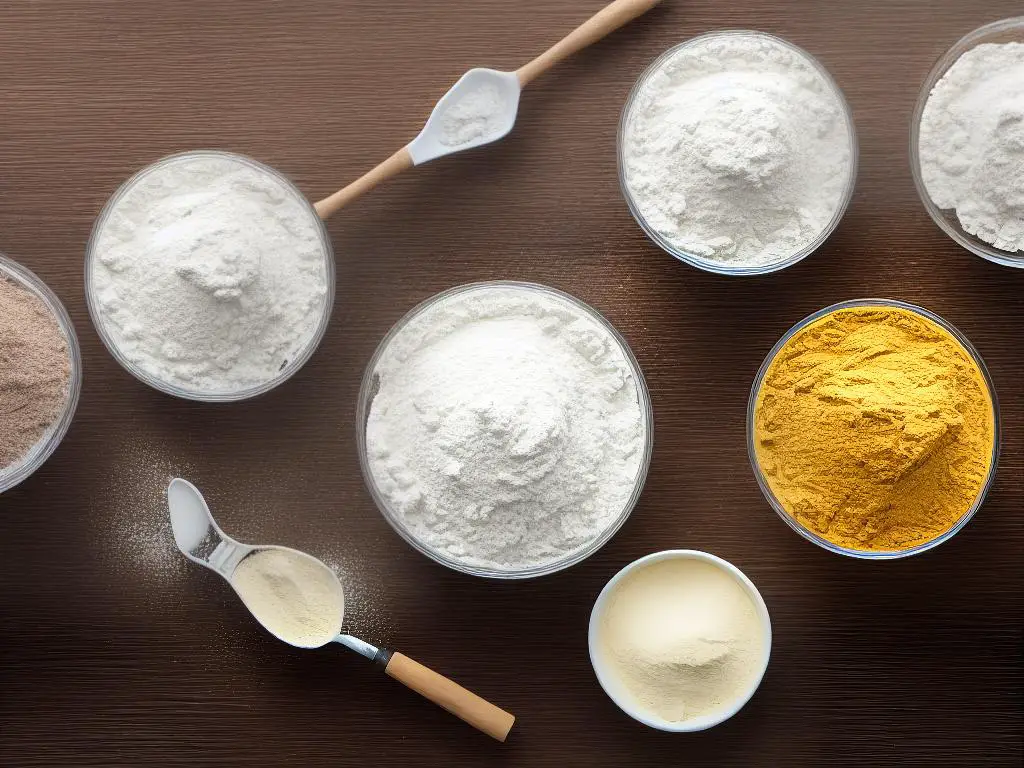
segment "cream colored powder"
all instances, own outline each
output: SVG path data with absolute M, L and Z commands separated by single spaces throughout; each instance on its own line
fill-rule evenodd
M 600 626 L 599 647 L 605 663 L 640 708 L 667 721 L 678 722 L 720 713 L 745 695 L 762 672 L 766 640 L 754 603 L 744 587 L 728 572 L 711 563 L 689 559 L 672 559 L 655 562 L 626 576 L 610 595 Z
M 302 647 L 318 647 L 328 642 L 340 632 L 344 609 L 343 593 L 334 573 L 320 562 L 304 554 L 287 550 L 268 549 L 256 551 L 241 561 L 231 576 L 231 583 L 247 607 L 265 628 L 287 642 Z

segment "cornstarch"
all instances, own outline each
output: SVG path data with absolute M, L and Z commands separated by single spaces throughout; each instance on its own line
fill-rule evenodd
M 668 56 L 641 87 L 625 119 L 622 155 L 625 182 L 639 212 L 652 228 L 675 247 L 704 260 L 740 267 L 766 266 L 793 256 L 821 236 L 841 206 L 853 172 L 853 138 L 840 93 L 808 56 L 770 37 L 748 32 L 702 38 Z
M 610 332 L 569 299 L 533 286 L 483 285 L 451 294 L 421 310 L 387 342 L 374 368 L 379 387 L 370 407 L 366 429 L 368 468 L 376 487 L 403 524 L 419 541 L 461 564 L 497 570 L 517 570 L 551 564 L 587 546 L 617 520 L 637 486 L 647 436 L 636 383 L 623 346 Z
M 317 214 L 284 180 L 268 170 L 226 154 L 199 154 L 176 157 L 146 169 L 114 202 L 97 230 L 91 276 L 99 322 L 122 355 L 158 380 L 194 393 L 228 393 L 259 386 L 271 380 L 308 346 L 318 327 L 327 297 L 328 256 Z
M 922 113 L 918 148 L 922 177 L 927 193 L 938 208 L 955 211 L 963 230 L 998 248 L 1013 253 L 1024 251 L 1024 43 L 1010 42 L 1001 44 L 981 44 L 963 54 L 933 87 Z

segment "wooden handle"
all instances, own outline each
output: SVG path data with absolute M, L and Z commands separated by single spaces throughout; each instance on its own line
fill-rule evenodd
M 407 148 L 403 147 L 371 170 L 345 187 L 326 198 L 316 203 L 314 207 L 321 219 L 325 220 L 340 209 L 349 203 L 388 179 L 413 166 L 413 160 Z
M 385 668 L 387 674 L 493 738 L 504 742 L 515 721 L 515 717 L 443 676 L 400 653 L 394 651 Z
M 654 7 L 661 0 L 615 0 L 578 27 L 568 35 L 545 52 L 516 71 L 520 86 L 524 87 L 538 76 L 560 61 L 603 38 L 620 27 Z

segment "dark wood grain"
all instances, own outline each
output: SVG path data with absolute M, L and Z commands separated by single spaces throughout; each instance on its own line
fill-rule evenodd
M 83 297 L 82 261 L 92 221 L 109 194 L 132 172 L 168 152 L 207 147 L 245 152 L 284 171 L 314 199 L 349 181 L 411 138 L 436 97 L 470 65 L 515 68 L 599 7 L 602 0 L 325 1 L 37 1 L 0 5 L 0 248 L 41 275 L 66 302 L 81 337 L 86 378 L 78 416 L 63 446 L 35 476 L 0 499 L 0 764 L 15 766 L 328 766 L 493 764 L 530 766 L 664 764 L 735 766 L 902 765 L 1021 766 L 1024 503 L 1024 273 L 991 265 L 954 246 L 928 219 L 914 192 L 907 161 L 908 119 L 925 73 L 951 42 L 982 23 L 1021 12 L 1019 0 L 970 1 L 673 0 L 539 80 L 525 93 L 515 133 L 498 146 L 419 168 L 369 195 L 330 223 L 338 264 L 338 297 L 331 328 L 314 360 L 288 385 L 256 401 L 217 408 L 169 399 L 137 383 L 107 355 L 90 324 Z M 386 526 L 363 487 L 352 429 L 361 372 L 382 334 L 413 304 L 455 283 L 492 278 L 529 279 L 565 289 L 601 309 L 629 340 L 649 382 L 656 418 L 656 449 L 645 493 L 627 525 L 600 553 L 565 574 L 526 583 L 491 583 L 450 572 L 412 551 Z M 797 319 L 831 302 L 868 295 L 905 299 L 929 307 L 962 328 L 984 355 L 997 385 L 1005 435 L 998 479 L 985 507 L 960 535 L 934 552 L 902 562 L 862 563 L 827 554 L 793 534 L 766 506 L 750 472 L 744 446 L 744 407 L 754 371 L 773 342 Z M 860 133 L 861 167 L 855 199 L 837 232 L 813 257 L 777 276 L 726 280 L 681 265 L 651 246 L 632 221 L 617 189 L 614 131 L 627 90 L 648 62 L 670 45 L 711 28 L 751 27 L 781 34 L 819 56 L 846 92 Z M 585 632 L 592 599 L 619 566 L 669 546 L 705 549 L 735 562 L 760 586 L 776 630 L 772 661 L 759 694 L 733 721 L 706 733 L 679 737 L 650 731 L 624 717 L 600 691 L 587 661 Z M 174 471 L 203 487 L 226 528 L 245 539 L 294 545 L 330 559 L 346 574 L 353 631 L 405 651 L 519 715 L 508 744 L 492 743 L 340 649 L 301 653 L 268 638 L 213 575 L 188 568 L 171 553 L 160 490 Z

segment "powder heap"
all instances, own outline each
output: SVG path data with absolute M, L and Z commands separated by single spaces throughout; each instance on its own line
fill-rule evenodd
M 485 84 L 462 94 L 442 115 L 440 142 L 448 146 L 457 146 L 498 133 L 505 127 L 506 119 L 504 115 L 506 107 L 497 86 L 492 84 Z
M 40 297 L 0 271 L 0 475 L 23 460 L 48 432 L 60 417 L 67 402 L 71 369 L 67 340 L 55 317 Z
M 344 611 L 343 593 L 335 574 L 316 559 L 302 553 L 284 549 L 262 549 L 250 554 L 239 563 L 229 580 L 253 616 L 271 633 L 292 644 L 303 647 L 318 647 L 328 642 L 340 632 Z
M 919 135 L 919 157 L 923 182 L 930 198 L 941 209 L 954 210 L 963 229 L 997 248 L 1010 252 L 1024 251 L 1024 42 L 979 45 L 960 56 L 932 89 L 922 114 Z
M 754 433 L 756 458 L 771 490 L 786 512 L 807 528 L 836 545 L 855 550 L 898 551 L 924 544 L 946 532 L 968 512 L 982 489 L 992 466 L 995 430 L 993 401 L 980 369 L 963 345 L 948 331 L 922 314 L 894 306 L 866 306 L 835 310 L 797 332 L 772 359 L 756 398 Z
M 449 295 L 423 309 L 389 340 L 373 369 L 380 387 L 371 404 L 366 430 L 367 457 L 372 482 L 409 531 L 423 543 L 461 564 L 509 572 L 547 565 L 584 548 L 616 521 L 637 487 L 646 434 L 636 381 L 622 344 L 574 300 L 527 285 L 474 286 Z
M 704 260 L 739 267 L 762 267 L 785 260 L 812 243 L 830 224 L 842 203 L 852 172 L 852 129 L 847 123 L 841 94 L 807 55 L 771 37 L 753 33 L 731 33 L 701 38 L 670 55 L 642 85 L 626 116 L 622 153 L 625 180 L 633 202 L 648 225 L 675 247 Z
M 149 375 L 165 383 L 196 393 L 229 393 L 266 384 L 308 347 L 319 325 L 327 296 L 327 249 L 321 237 L 322 226 L 313 209 L 287 183 L 270 170 L 226 153 L 185 155 L 149 167 L 115 198 L 97 230 L 90 269 L 97 319 L 119 352 Z
M 752 597 L 732 575 L 713 563 L 690 559 L 665 559 L 643 566 L 625 576 L 610 593 L 599 624 L 597 648 L 601 661 L 638 707 L 668 722 L 683 722 L 719 714 L 747 696 L 762 676 L 766 664 L 767 638 Z

